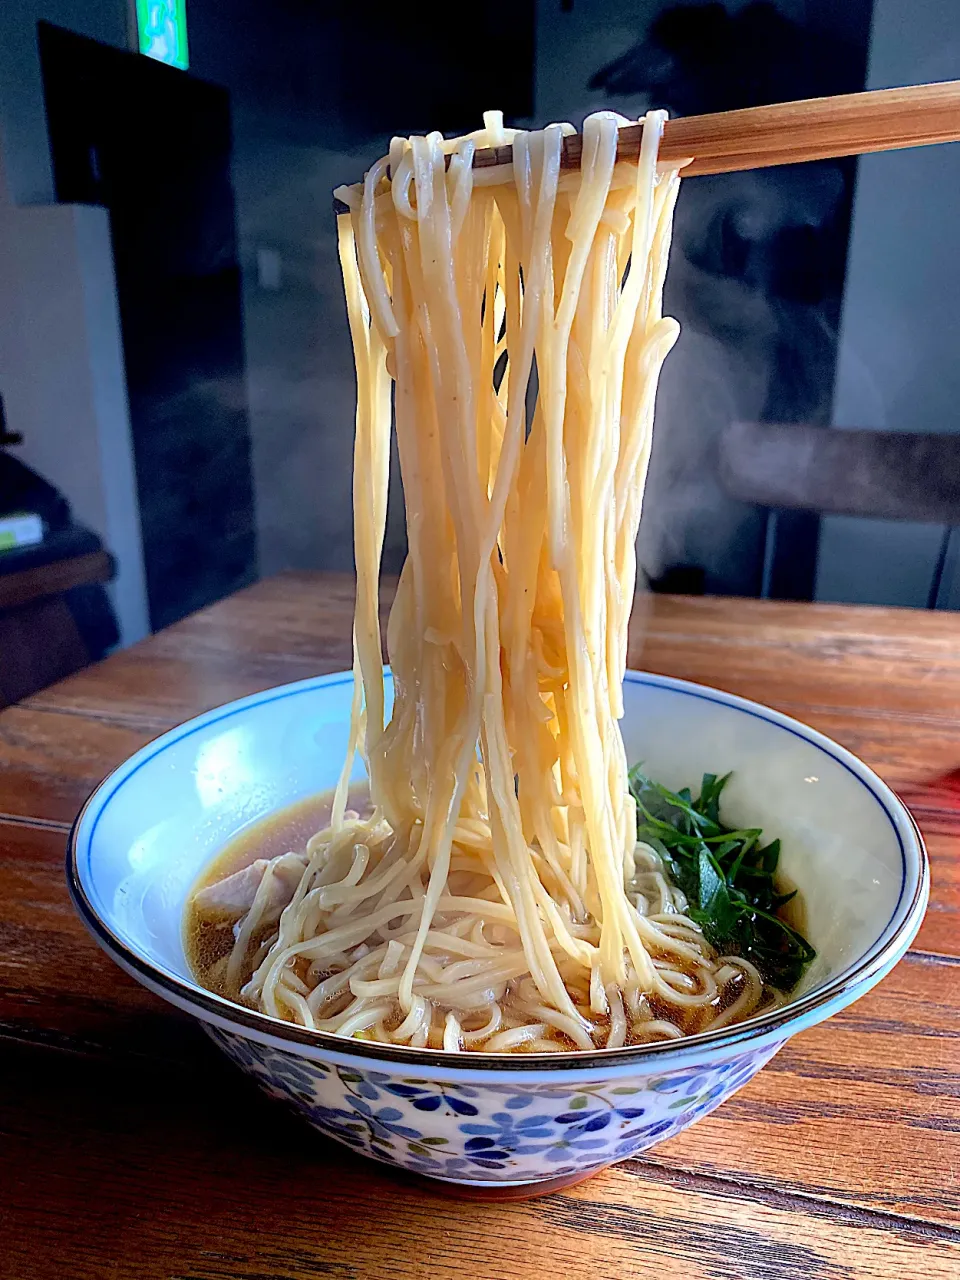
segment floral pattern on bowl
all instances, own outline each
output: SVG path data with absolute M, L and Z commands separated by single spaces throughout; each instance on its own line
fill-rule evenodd
M 236 1064 L 255 1078 L 272 1095 L 285 1101 L 322 1133 L 363 1154 L 422 1175 L 458 1182 L 523 1183 L 587 1172 L 630 1157 L 670 1137 L 708 1113 L 747 1082 L 780 1048 L 782 1041 L 704 1065 L 618 1077 L 598 1084 L 564 1085 L 531 1078 L 506 1085 L 425 1080 L 381 1070 L 331 1065 L 277 1049 L 206 1024 L 205 1030 Z

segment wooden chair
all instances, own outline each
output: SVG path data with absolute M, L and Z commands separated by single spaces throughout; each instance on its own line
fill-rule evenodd
M 777 531 L 777 512 L 791 511 L 944 524 L 945 528 L 928 594 L 928 608 L 936 607 L 941 588 L 952 526 L 960 525 L 960 434 L 931 434 L 834 429 L 803 424 L 792 425 L 734 422 L 727 427 L 720 439 L 719 476 L 730 497 L 767 509 L 762 596 L 768 595 Z
M 18 437 L 6 429 L 0 396 L 0 513 L 35 512 L 44 522 L 44 540 L 37 545 L 0 549 L 0 708 L 17 701 L 103 657 L 119 638 L 117 623 L 103 585 L 113 579 L 117 566 L 98 536 L 72 519 L 69 504 L 59 491 L 2 447 L 17 443 Z
M 111 580 L 116 570 L 112 556 L 101 548 L 29 565 L 11 572 L 0 572 L 0 707 L 9 705 L 90 664 L 103 654 L 91 651 L 91 641 L 78 621 L 77 610 L 85 602 L 82 594 Z

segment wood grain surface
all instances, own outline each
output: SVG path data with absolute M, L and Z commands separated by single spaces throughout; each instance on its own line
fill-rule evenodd
M 694 158 L 684 168 L 684 177 L 765 167 L 769 165 L 823 159 L 956 140 L 960 131 L 960 82 L 952 81 L 793 101 L 667 120 L 658 152 L 660 161 L 677 163 Z M 618 130 L 617 160 L 635 160 L 639 157 L 643 124 L 626 124 Z M 477 150 L 472 162 L 475 169 L 513 164 L 513 147 L 509 144 Z M 574 132 L 562 140 L 561 168 L 580 168 L 583 138 Z
M 459 1203 L 323 1141 L 270 1103 L 216 1052 L 193 1022 L 125 976 L 94 946 L 72 911 L 64 886 L 63 855 L 68 825 L 91 787 L 132 751 L 182 718 L 257 689 L 348 665 L 352 586 L 348 578 L 290 574 L 260 584 L 4 712 L 0 722 L 0 1278 L 305 1280 L 314 1277 L 526 1277 L 792 1280 L 960 1278 L 960 619 L 952 614 L 655 596 L 638 611 L 630 664 L 695 679 L 759 699 L 813 724 L 858 753 L 907 798 L 928 840 L 934 885 L 930 911 L 910 954 L 876 990 L 834 1019 L 794 1038 L 746 1088 L 689 1131 L 569 1192 L 514 1206 Z

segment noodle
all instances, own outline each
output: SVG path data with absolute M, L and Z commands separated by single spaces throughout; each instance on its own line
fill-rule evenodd
M 661 1040 L 750 1013 L 764 997 L 763 984 L 747 962 L 717 957 L 692 923 L 655 850 L 639 844 L 619 720 L 636 568 L 634 547 L 650 450 L 654 402 L 659 370 L 679 331 L 661 312 L 662 294 L 679 173 L 656 164 L 663 114 L 647 115 L 638 163 L 616 163 L 618 116 L 603 111 L 584 121 L 581 173 L 561 173 L 562 125 L 531 133 L 507 131 L 497 112 L 470 138 L 397 138 L 359 187 L 338 192 L 351 211 L 338 217 L 339 246 L 357 374 L 354 493 L 357 587 L 350 745 L 327 828 L 310 839 L 303 876 L 278 921 L 263 915 L 264 887 L 237 931 L 228 974 L 245 973 L 241 998 L 267 1013 L 325 1031 L 451 1051 L 553 1052 Z M 404 486 L 409 549 L 387 631 L 395 688 L 392 714 L 387 723 L 377 597 L 393 423 Z M 347 785 L 357 750 L 367 764 L 372 812 L 365 818 L 347 816 Z M 512 140 L 513 167 L 473 171 L 473 150 Z

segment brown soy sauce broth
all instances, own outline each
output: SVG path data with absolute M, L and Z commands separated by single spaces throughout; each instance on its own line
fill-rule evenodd
M 195 894 L 261 859 L 270 859 L 291 851 L 302 852 L 310 838 L 329 824 L 334 792 L 326 791 L 265 816 L 235 837 L 207 864 L 188 894 L 183 930 L 186 957 L 196 980 L 207 989 L 234 1001 L 240 1001 L 239 990 L 228 990 L 225 979 L 226 963 L 235 943 L 235 923 L 208 918 L 195 907 Z M 654 995 L 644 998 L 651 1018 L 672 1023 L 686 1037 L 708 1029 L 714 1018 L 737 999 L 743 986 L 736 978 L 724 984 L 713 1003 L 691 1008 L 670 1004 Z M 807 922 L 801 896 L 797 895 L 782 913 L 789 924 L 802 933 Z M 647 1019 L 635 1019 L 627 1007 L 627 1045 L 648 1041 L 643 1029 Z M 765 983 L 758 1005 L 745 1017 L 751 1017 L 783 999 L 783 995 Z M 260 943 L 276 928 L 268 924 L 262 936 L 254 938 L 243 967 L 241 987 L 253 972 L 252 960 Z M 366 786 L 351 789 L 347 806 L 360 813 L 370 811 Z M 605 1041 L 609 1018 L 592 1015 L 599 1047 Z M 696 978 L 697 968 L 674 954 L 670 957 L 672 966 Z M 574 1051 L 578 1047 L 558 1030 L 549 1034 L 562 1048 Z M 384 1022 L 389 1028 L 399 1024 L 404 1017 L 398 1006 Z M 348 993 L 323 1011 L 330 1017 L 349 1001 Z M 433 1027 L 428 1047 L 442 1048 L 442 1032 Z M 471 1030 L 477 1019 L 466 1012 L 461 1019 L 465 1030 Z M 781 891 L 789 891 L 793 885 L 780 886 Z M 504 1005 L 509 1005 L 509 990 Z
M 234 922 L 207 918 L 196 907 L 195 896 L 201 890 L 243 870 L 259 859 L 271 859 L 288 852 L 302 852 L 310 838 L 329 824 L 334 795 L 333 791 L 326 791 L 272 813 L 254 823 L 229 842 L 204 868 L 188 894 L 184 918 L 183 933 L 185 953 L 190 968 L 198 982 L 207 989 L 233 1000 L 239 999 L 239 992 L 228 990 L 225 981 L 226 961 L 234 946 Z M 348 806 L 359 812 L 368 807 L 365 786 L 350 791 Z M 246 982 L 251 975 L 249 964 L 245 964 L 242 982 Z M 252 953 L 262 939 L 254 939 Z

